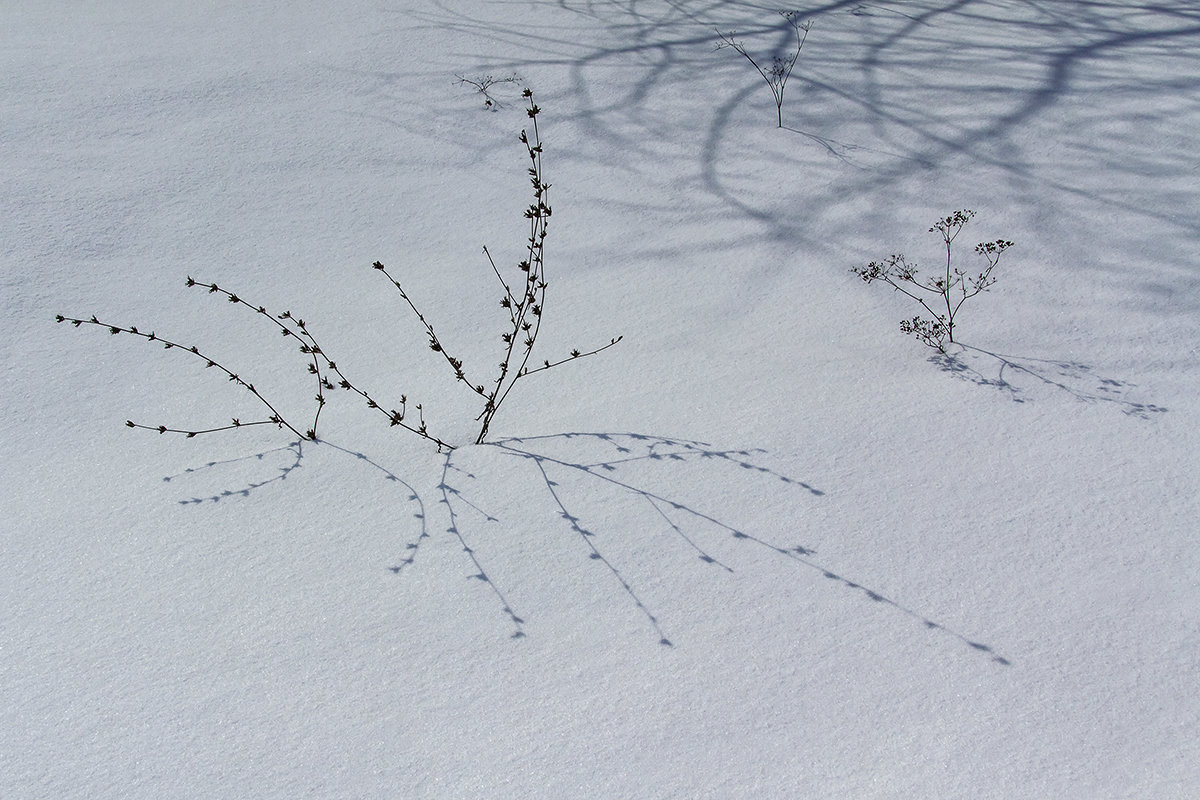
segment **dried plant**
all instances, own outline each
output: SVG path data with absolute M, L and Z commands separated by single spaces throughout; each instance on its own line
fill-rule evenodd
M 787 56 L 775 55 L 769 67 L 765 68 L 748 52 L 743 43 L 735 38 L 735 33 L 725 34 L 718 30 L 717 34 L 720 40 L 715 46 L 715 50 L 732 49 L 749 61 L 771 89 L 777 106 L 777 117 L 778 127 L 782 128 L 782 109 L 785 87 L 806 40 L 808 33 L 812 26 L 812 20 L 801 24 L 798 11 L 779 11 L 795 36 L 795 49 Z
M 482 423 L 475 443 L 482 443 L 486 438 L 492 420 L 516 383 L 522 378 L 575 359 L 596 354 L 616 344 L 622 337 L 612 338 L 609 343 L 586 352 L 575 349 L 566 357 L 554 362 L 545 359 L 540 366 L 529 367 L 532 352 L 541 329 L 547 283 L 545 274 L 544 245 L 552 210 L 548 203 L 549 184 L 543 181 L 542 162 L 543 147 L 537 121 L 540 109 L 532 100 L 532 93 L 527 88 L 523 93 L 528 103 L 527 114 L 532 123 L 532 134 L 523 129 L 519 138 L 526 148 L 530 161 L 527 171 L 533 188 L 534 200 L 523 213 L 529 224 L 525 256 L 517 265 L 516 281 L 510 284 L 497 267 L 487 246 L 482 251 L 504 292 L 498 304 L 508 312 L 509 325 L 500 337 L 504 347 L 504 355 L 491 386 L 471 381 L 464 371 L 463 361 L 447 351 L 432 325 L 417 307 L 403 287 L 379 261 L 374 264 L 393 284 L 409 307 L 425 328 L 430 349 L 441 354 L 453 371 L 456 379 L 484 400 L 484 406 L 476 420 Z
M 524 129 L 519 136 L 529 155 L 528 170 L 535 200 L 524 211 L 530 228 L 524 259 L 516 266 L 516 281 L 506 281 L 486 247 L 482 251 L 504 292 L 498 304 L 507 311 L 507 324 L 500 336 L 503 354 L 496 377 L 489 383 L 474 383 L 468 378 L 462 360 L 447 352 L 434 328 L 395 277 L 378 261 L 372 266 L 387 277 L 425 329 L 430 349 L 442 355 L 457 379 L 483 400 L 483 409 L 475 419 L 481 425 L 474 443 L 484 442 L 496 413 L 519 379 L 610 348 L 623 337 L 612 338 L 608 344 L 583 352 L 577 349 L 557 361 L 543 360 L 540 366 L 529 366 L 542 323 L 547 286 L 543 248 L 552 211 L 548 203 L 549 184 L 543 180 L 542 161 L 543 146 L 536 121 L 541 109 L 533 102 L 532 92 L 526 88 L 527 114 L 532 122 L 532 133 Z M 187 277 L 186 287 L 204 289 L 269 321 L 285 338 L 295 340 L 316 385 L 312 421 L 306 426 L 284 415 L 251 381 L 198 348 L 130 326 L 111 324 L 93 316 L 80 318 L 57 315 L 56 322 L 103 328 L 113 335 L 127 334 L 188 354 L 250 393 L 266 408 L 264 418 L 246 421 L 234 417 L 230 424 L 205 428 L 185 428 L 126 422 L 127 427 L 182 434 L 188 437 L 257 425 L 272 424 L 303 439 L 316 440 L 319 419 L 327 400 L 325 392 L 340 388 L 360 397 L 369 408 L 382 412 L 391 426 L 405 429 L 435 444 L 439 451 L 453 449 L 453 445 L 429 432 L 421 403 L 412 405 L 417 417 L 412 420 L 405 394 L 395 406 L 387 407 L 348 378 L 317 341 L 306 322 L 287 311 L 276 314 L 220 286 Z
M 477 92 L 484 97 L 484 109 L 492 111 L 496 111 L 505 105 L 492 95 L 491 89 L 498 84 L 516 84 L 522 81 L 520 76 L 515 73 L 507 77 L 497 79 L 491 75 L 485 75 L 474 78 L 456 74 L 456 85 L 474 87 Z
M 940 233 L 945 249 L 945 266 L 934 276 L 919 281 L 915 262 L 910 264 L 902 254 L 893 254 L 881 262 L 872 262 L 864 267 L 855 267 L 851 270 L 867 283 L 879 280 L 919 303 L 933 319 L 916 316 L 900 323 L 901 332 L 915 336 L 926 345 L 945 353 L 944 341 L 955 342 L 956 316 L 964 301 L 990 289 L 996 280 L 992 273 L 1002 253 L 1012 246 L 1013 242 L 1001 239 L 977 244 L 974 251 L 984 258 L 987 266 L 977 274 L 969 275 L 962 269 L 951 264 L 953 243 L 963 228 L 975 215 L 975 211 L 963 209 L 937 221 L 927 230 Z M 936 312 L 929 302 L 939 307 Z M 945 313 L 939 313 L 944 306 Z

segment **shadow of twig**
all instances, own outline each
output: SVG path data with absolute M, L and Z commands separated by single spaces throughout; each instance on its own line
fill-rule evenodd
M 953 350 L 930 357 L 930 361 L 948 373 L 981 386 L 993 387 L 1007 394 L 1015 403 L 1027 402 L 1028 390 L 1013 382 L 1025 378 L 1034 384 L 1064 392 L 1082 402 L 1102 402 L 1116 404 L 1129 416 L 1147 419 L 1153 414 L 1167 412 L 1166 408 L 1150 403 L 1135 402 L 1123 396 L 1137 384 L 1095 374 L 1091 366 L 1074 361 L 999 354 L 968 345 L 948 345 Z
M 872 168 L 870 164 L 865 163 L 851 155 L 861 152 L 879 154 L 892 158 L 902 159 L 907 157 L 860 145 L 844 142 L 814 133 L 784 125 L 781 129 L 801 135 L 820 145 L 829 155 L 846 165 L 864 171 Z
M 382 473 L 385 480 L 398 484 L 408 491 L 407 501 L 417 504 L 417 509 L 411 517 L 420 521 L 420 529 L 417 537 L 405 545 L 405 556 L 395 565 L 388 567 L 389 571 L 398 575 L 414 563 L 419 548 L 425 541 L 431 538 L 428 532 L 426 511 L 424 503 L 419 493 L 412 485 L 400 478 L 391 471 L 359 451 L 350 450 L 321 439 L 320 444 L 348 455 Z
M 461 491 L 451 486 L 447 479 L 452 470 L 472 479 L 476 476 L 464 472 L 450 464 L 455 450 L 445 454 L 441 479 L 437 488 L 442 492 L 442 498 L 439 502 L 445 505 L 450 520 L 446 531 L 455 536 L 461 545 L 462 551 L 468 555 L 477 571 L 469 577 L 487 585 L 500 603 L 504 614 L 514 625 L 513 638 L 524 638 L 524 620 L 514 612 L 509 602 L 502 591 L 488 575 L 474 549 L 467 542 L 460 530 L 452 498 L 463 503 L 483 516 L 486 522 L 495 522 L 497 519 L 463 497 Z
M 707 462 L 750 473 L 803 490 L 812 497 L 824 497 L 823 491 L 760 463 L 763 449 L 721 449 L 704 442 L 648 434 L 589 432 L 506 439 L 485 445 L 533 465 L 537 476 L 564 522 L 586 547 L 588 558 L 604 565 L 651 627 L 661 645 L 673 646 L 658 619 L 631 582 L 598 545 L 596 532 L 585 525 L 559 475 L 571 474 L 630 495 L 646 505 L 674 537 L 702 563 L 729 575 L 736 569 L 703 544 L 700 533 L 690 529 L 689 523 L 721 531 L 738 543 L 755 545 L 864 595 L 870 601 L 883 604 L 919 621 L 925 628 L 951 635 L 1000 664 L 1011 663 L 991 648 L 813 560 L 816 550 L 804 544 L 782 545 L 738 527 L 694 503 L 685 502 L 678 492 L 657 491 L 633 473 L 637 467 Z M 524 619 L 518 615 L 462 531 L 460 516 L 464 509 L 475 513 L 486 525 L 500 520 L 468 497 L 455 483 L 479 479 L 453 462 L 458 449 L 444 455 L 438 488 L 448 519 L 445 531 L 456 539 L 474 568 L 468 578 L 486 585 L 513 626 L 512 639 L 525 638 Z M 416 505 L 412 518 L 420 522 L 417 535 L 404 546 L 404 557 L 387 569 L 398 575 L 414 564 L 419 549 L 431 536 L 424 502 L 415 487 L 363 453 L 322 440 L 316 443 L 347 455 L 381 473 L 386 480 L 404 487 L 407 501 Z M 261 461 L 271 453 L 293 452 L 295 460 L 274 477 L 209 497 L 214 502 L 226 497 L 248 497 L 252 490 L 283 479 L 301 463 L 304 442 L 294 442 L 287 446 L 241 458 L 217 461 L 163 479 L 169 482 L 181 476 L 244 461 Z M 203 503 L 203 498 L 179 502 L 184 504 Z M 580 445 L 593 455 L 582 459 Z
M 627 580 L 597 547 L 594 532 L 585 527 L 578 516 L 571 511 L 560 484 L 551 475 L 552 467 L 581 474 L 644 500 L 662 517 L 672 531 L 705 563 L 732 574 L 733 568 L 710 555 L 695 539 L 685 533 L 680 519 L 688 518 L 715 526 L 737 541 L 757 545 L 807 568 L 820 572 L 823 577 L 864 594 L 869 600 L 886 605 L 921 622 L 926 629 L 939 631 L 958 639 L 976 651 L 988 654 L 996 663 L 1007 665 L 1011 662 L 985 644 L 978 642 L 814 561 L 815 550 L 803 545 L 782 546 L 742 530 L 705 511 L 642 485 L 617 473 L 634 462 L 654 461 L 681 462 L 696 460 L 714 460 L 774 477 L 782 482 L 803 488 L 812 496 L 823 496 L 825 492 L 756 463 L 752 458 L 763 450 L 721 450 L 702 442 L 642 434 L 588 433 L 569 433 L 559 435 L 506 439 L 490 444 L 518 458 L 532 462 L 562 517 L 588 548 L 590 558 L 604 563 L 642 614 L 646 616 L 662 645 L 671 646 L 657 619 Z M 611 457 L 595 461 L 574 460 L 545 452 L 545 446 L 579 439 L 611 449 Z
M 304 441 L 298 440 L 284 446 L 233 459 L 207 462 L 203 467 L 189 468 L 178 474 L 164 477 L 163 482 L 169 483 L 183 477 L 224 466 L 246 461 L 263 461 L 269 456 L 276 453 L 290 452 L 294 457 L 292 461 L 279 468 L 276 476 L 263 480 L 250 482 L 237 489 L 226 489 L 206 497 L 197 496 L 177 501 L 182 505 L 193 505 L 209 502 L 218 502 L 225 498 L 238 497 L 247 497 L 253 492 L 275 482 L 286 480 L 290 473 L 302 465 Z

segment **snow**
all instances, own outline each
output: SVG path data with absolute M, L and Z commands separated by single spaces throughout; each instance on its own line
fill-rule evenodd
M 780 130 L 770 90 L 739 55 L 714 51 L 717 27 L 767 56 L 790 30 L 771 8 L 743 2 L 342 2 L 77 3 L 70 9 L 16 0 L 0 30 L 5 206 L 0 218 L 0 464 L 4 629 L 0 642 L 0 796 L 18 798 L 124 797 L 1185 798 L 1200 793 L 1200 555 L 1200 391 L 1200 15 L 1191 3 L 831 2 L 798 8 L 814 24 L 786 93 Z M 495 419 L 489 444 L 468 447 L 476 406 L 425 344 L 422 329 L 370 263 L 385 262 L 471 368 L 499 354 L 498 287 L 479 249 L 486 244 L 504 270 L 519 261 L 527 194 L 519 85 L 496 85 L 497 111 L 455 77 L 517 74 L 536 92 L 552 204 L 543 359 L 626 337 L 612 350 L 522 381 Z M 227 360 L 303 420 L 313 389 L 298 354 L 248 312 L 183 285 L 188 274 L 305 319 L 343 369 L 381 398 L 422 402 L 432 431 L 463 446 L 445 454 L 340 394 L 325 409 L 317 444 L 265 427 L 187 439 L 126 429 L 123 421 L 202 427 L 261 414 L 253 398 L 191 362 L 130 337 L 54 324 L 54 315 L 91 316 L 196 343 Z M 958 346 L 942 357 L 896 330 L 916 307 L 849 270 L 897 251 L 926 266 L 939 259 L 932 221 L 961 207 L 978 211 L 966 240 L 1013 239 L 993 290 L 962 307 Z

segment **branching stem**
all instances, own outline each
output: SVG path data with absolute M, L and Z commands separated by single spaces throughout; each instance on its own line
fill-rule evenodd
M 547 287 L 545 273 L 544 244 L 552 211 L 548 203 L 549 184 L 544 181 L 542 169 L 543 148 L 538 125 L 539 108 L 533 101 L 530 89 L 523 92 L 532 128 L 519 134 L 530 159 L 527 169 L 533 189 L 533 201 L 525 210 L 529 231 L 525 258 L 517 266 L 523 275 L 518 283 L 506 280 L 485 246 L 482 251 L 503 289 L 500 305 L 508 310 L 508 329 L 501 335 L 505 351 L 497 375 L 490 387 L 472 383 L 465 373 L 462 360 L 450 354 L 429 321 L 396 278 L 378 260 L 373 264 L 393 285 L 425 330 L 430 348 L 441 354 L 458 379 L 484 400 L 484 408 L 475 420 L 481 424 L 476 443 L 485 441 L 493 418 L 519 379 L 610 348 L 622 339 L 613 337 L 609 343 L 586 352 L 573 350 L 569 357 L 530 370 L 528 366 L 541 327 Z M 333 360 L 326 354 L 304 321 L 288 311 L 276 315 L 213 283 L 199 282 L 188 276 L 186 286 L 203 288 L 270 321 L 286 337 L 298 339 L 300 352 L 308 358 L 307 369 L 316 379 L 315 409 L 311 426 L 304 432 L 285 417 L 254 385 L 193 346 L 186 346 L 137 329 L 103 322 L 93 316 L 88 319 L 57 316 L 56 321 L 106 328 L 111 334 L 129 334 L 192 354 L 255 396 L 270 412 L 266 419 L 244 423 L 235 417 L 230 425 L 190 430 L 161 425 L 155 426 L 126 421 L 129 427 L 193 436 L 255 425 L 270 424 L 286 428 L 301 439 L 316 440 L 319 420 L 326 401 L 326 390 L 340 388 L 359 395 L 369 407 L 383 413 L 391 425 L 405 429 L 437 445 L 439 452 L 454 448 L 428 431 L 422 404 L 414 404 L 418 421 L 408 421 L 407 397 L 401 395 L 399 408 L 387 409 L 364 390 L 352 383 Z M 488 77 L 479 83 L 462 79 L 485 92 L 494 81 Z
M 456 379 L 485 400 L 483 408 L 475 419 L 480 425 L 475 444 L 486 441 L 493 418 L 520 378 L 579 358 L 600 352 L 616 344 L 622 337 L 611 339 L 609 343 L 585 353 L 575 349 L 569 357 L 554 362 L 544 361 L 541 367 L 530 369 L 528 365 L 541 328 L 548 284 L 545 272 L 544 246 L 552 210 L 549 204 L 549 184 L 545 182 L 542 162 L 543 148 L 538 121 L 540 109 L 533 101 L 532 92 L 527 89 L 522 93 L 527 103 L 526 113 L 530 120 L 530 127 L 522 131 L 519 138 L 524 145 L 529 159 L 527 170 L 533 190 L 533 199 L 523 213 L 529 225 L 524 258 L 517 265 L 520 275 L 518 281 L 511 282 L 505 278 L 487 247 L 483 247 L 483 254 L 504 291 L 499 303 L 508 312 L 508 326 L 501 335 L 503 353 L 496 376 L 489 386 L 469 380 L 464 372 L 462 361 L 448 353 L 431 324 L 406 292 L 399 280 L 392 276 L 381 262 L 375 262 L 373 266 L 388 278 L 425 329 L 431 349 L 440 352 L 454 371 Z
M 928 232 L 940 233 L 945 251 L 945 265 L 940 276 L 919 281 L 916 265 L 910 264 L 902 254 L 893 254 L 882 262 L 872 262 L 864 267 L 857 267 L 851 270 L 867 283 L 879 280 L 920 304 L 932 319 L 915 318 L 901 322 L 901 331 L 916 336 L 927 345 L 944 352 L 943 339 L 955 343 L 956 316 L 965 301 L 989 289 L 996 281 L 993 271 L 1000 257 L 1014 243 L 1003 239 L 977 244 L 975 252 L 984 257 L 987 267 L 975 275 L 969 275 L 963 269 L 953 266 L 953 243 L 963 228 L 976 214 L 966 208 L 935 222 Z M 945 308 L 945 314 L 937 313 L 926 300 L 927 295 L 935 295 L 939 300 L 929 300 Z
M 800 23 L 798 12 L 792 11 L 779 11 L 780 15 L 785 19 L 795 37 L 795 45 L 789 56 L 774 56 L 770 67 L 765 69 L 747 50 L 744 44 L 735 38 L 735 33 L 725 34 L 718 30 L 717 34 L 720 40 L 715 49 L 732 49 L 744 57 L 762 77 L 772 91 L 777 107 L 777 119 L 778 127 L 782 128 L 782 108 L 786 84 L 797 61 L 813 22 Z
M 83 325 L 91 325 L 107 329 L 112 335 L 127 334 L 152 342 L 159 342 L 168 350 L 175 349 L 187 353 L 205 362 L 206 368 L 214 368 L 226 375 L 228 380 L 245 389 L 262 403 L 270 412 L 269 419 L 248 423 L 242 423 L 235 419 L 230 426 L 206 430 L 184 430 L 160 426 L 149 426 L 126 421 L 128 427 L 143 428 L 157 431 L 161 433 L 172 432 L 186 434 L 188 438 L 205 433 L 256 424 L 274 424 L 286 428 L 302 439 L 312 437 L 303 433 L 285 419 L 270 401 L 265 398 L 253 385 L 228 368 L 206 355 L 195 346 L 188 346 L 159 336 L 154 332 L 146 333 L 133 326 L 126 327 L 101 321 L 94 316 L 87 319 L 71 318 L 58 314 L 56 322 L 69 322 L 76 327 Z

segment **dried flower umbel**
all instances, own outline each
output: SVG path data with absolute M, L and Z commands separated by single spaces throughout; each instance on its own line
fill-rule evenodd
M 916 316 L 900 323 L 901 332 L 914 336 L 928 346 L 943 352 L 945 342 L 955 343 L 956 316 L 964 301 L 990 289 L 997 279 L 992 274 L 1001 254 L 1014 245 L 1012 241 L 1000 239 L 977 244 L 974 251 L 985 259 L 986 267 L 976 274 L 969 274 L 952 263 L 953 243 L 963 228 L 975 215 L 975 211 L 963 209 L 935 222 L 928 232 L 939 232 L 945 247 L 945 266 L 936 274 L 922 280 L 918 279 L 916 264 L 908 262 L 903 254 L 893 254 L 881 262 L 871 262 L 864 267 L 855 267 L 851 270 L 865 282 L 882 281 L 917 302 L 930 315 L 931 319 Z

